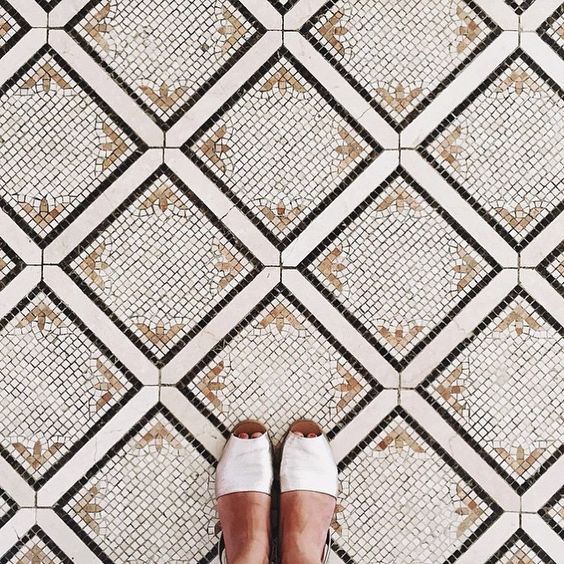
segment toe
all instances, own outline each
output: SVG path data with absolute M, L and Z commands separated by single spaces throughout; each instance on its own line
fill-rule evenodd
M 301 437 L 305 437 L 304 436 L 302 432 L 294 432 L 294 435 Z
M 252 440 L 253 439 L 254 439 L 258 438 L 262 436 L 262 433 L 260 432 L 256 432 L 251 435 Z
M 315 438 L 317 435 L 314 433 L 310 433 L 306 436 L 309 438 Z
M 240 432 L 239 437 L 241 439 L 248 439 L 249 437 L 248 433 L 243 433 L 245 432 L 241 433 Z

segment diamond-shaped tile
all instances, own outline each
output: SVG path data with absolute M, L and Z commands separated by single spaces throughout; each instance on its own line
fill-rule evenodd
M 383 0 L 332 0 L 321 8 L 304 29 L 305 34 L 315 46 L 377 111 L 398 131 L 414 119 L 456 76 L 460 71 L 499 34 L 500 30 L 474 2 L 459 0 L 438 0 L 431 2 L 412 0 L 391 3 Z
M 0 56 L 7 52 L 30 28 L 29 24 L 22 18 L 8 2 L 4 0 L 0 0 Z
M 7 552 L 4 556 L 0 557 L 0 561 L 5 564 L 72 564 L 73 561 L 65 555 L 62 551 L 54 542 L 39 526 L 35 525 Z
M 557 492 L 539 512 L 541 516 L 561 538 L 564 538 L 564 487 Z
M 139 384 L 133 376 L 46 286 L 41 284 L 0 322 L 0 380 L 0 410 L 3 414 L 0 426 L 0 452 L 31 485 L 38 488 L 136 392 Z
M 16 503 L 5 491 L 0 488 L 0 528 L 16 513 L 18 507 Z
M 520 528 L 485 564 L 557 564 Z
M 111 75 L 161 127 L 167 129 L 190 107 L 251 47 L 264 31 L 262 27 L 238 0 L 175 0 L 164 2 L 157 0 L 93 0 L 69 22 L 67 29 L 73 36 Z
M 559 54 L 561 58 L 564 58 L 564 3 L 538 28 L 537 32 L 544 41 L 545 41 Z
M 499 269 L 493 259 L 400 167 L 381 185 L 306 258 L 300 267 L 304 273 L 397 370 L 401 370 L 475 294 Z
M 273 55 L 238 92 L 184 145 L 183 149 L 239 206 L 265 233 L 276 247 L 283 248 L 376 157 L 381 148 L 368 135 L 288 51 L 283 48 Z
M 401 407 L 396 407 L 339 465 L 341 486 L 346 497 L 340 504 L 335 523 L 337 552 L 343 561 L 349 564 L 416 562 L 438 564 L 454 562 L 498 516 L 501 510 L 481 489 Z
M 146 146 L 50 47 L 45 46 L 6 83 L 0 89 L 0 104 L 2 108 L 2 119 L 0 123 L 0 171 L 2 178 L 0 189 L 0 206 L 39 244 L 45 246 L 97 196 L 101 193 L 112 180 L 138 157 Z
M 256 275 L 261 267 L 243 246 L 190 190 L 164 164 L 149 178 L 66 259 L 63 267 L 81 287 L 111 318 L 130 339 L 157 365 L 162 366 L 240 290 Z
M 180 384 L 180 389 L 211 420 L 226 434 L 240 420 L 252 417 L 266 421 L 275 441 L 281 439 L 292 419 L 307 417 L 315 419 L 332 436 L 360 411 L 382 388 L 370 375 L 284 287 L 280 286 L 268 294 L 254 310 L 189 373 Z
M 521 494 L 564 452 L 564 433 L 562 429 L 562 398 L 564 394 L 564 381 L 561 374 L 564 369 L 564 329 L 537 303 L 520 288 L 516 288 L 480 325 L 469 338 L 459 345 L 421 385 L 419 390 L 478 452 Z
M 510 239 L 517 250 L 521 249 L 564 208 L 561 192 L 558 188 L 564 180 L 564 165 L 561 156 L 564 151 L 564 138 L 560 133 L 560 124 L 564 122 L 564 91 L 546 75 L 536 63 L 518 49 L 476 90 L 438 126 L 422 144 L 422 153 L 501 235 Z
M 562 296 L 564 296 L 564 242 L 563 242 L 539 264 L 538 269 L 541 274 L 559 291 Z
M 518 15 L 520 15 L 533 4 L 536 0 L 505 0 L 506 4 L 513 8 Z
M 25 266 L 25 264 L 11 249 L 1 238 L 0 241 L 0 290 L 6 286 Z
M 57 504 L 56 511 L 77 533 L 104 563 L 125 562 L 148 562 L 160 564 L 208 563 L 213 556 L 217 539 L 212 535 L 215 516 L 212 481 L 216 461 L 164 407 L 156 406 L 139 421 Z

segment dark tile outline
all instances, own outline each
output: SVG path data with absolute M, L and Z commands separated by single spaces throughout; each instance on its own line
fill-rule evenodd
M 270 3 L 277 9 L 280 14 L 284 16 L 294 5 L 296 5 L 299 0 L 289 0 L 284 4 L 279 0 L 269 0 Z
M 561 59 L 564 59 L 564 46 L 558 44 L 553 38 L 549 36 L 548 31 L 551 27 L 564 13 L 564 4 L 560 4 L 562 5 L 554 11 L 551 16 L 544 21 L 537 29 L 536 31 L 543 41 L 544 41 L 559 55 Z
M 537 271 L 558 291 L 560 295 L 564 297 L 564 283 L 561 282 L 551 274 L 548 270 L 549 265 L 561 254 L 564 253 L 564 240 L 546 257 L 541 262 L 536 268 Z M 563 260 L 564 262 L 564 255 Z
M 383 152 L 383 148 L 331 95 L 303 65 L 290 53 L 286 47 L 282 46 L 228 99 L 181 147 L 181 151 L 192 160 L 211 181 L 220 188 L 263 233 L 266 238 L 280 251 L 287 247 L 336 197 L 342 193 L 361 172 Z M 347 122 L 369 147 L 370 154 L 353 169 L 330 194 L 324 197 L 294 229 L 284 239 L 278 239 L 264 223 L 206 164 L 191 148 L 191 145 L 201 140 L 210 128 L 220 120 L 224 113 L 233 107 L 282 57 L 288 60 L 298 71 L 325 100 L 338 115 Z
M 467 5 L 477 14 L 490 30 L 490 32 L 481 43 L 477 45 L 465 60 L 460 63 L 438 84 L 436 88 L 420 101 L 410 113 L 400 121 L 396 121 L 376 99 L 353 76 L 340 61 L 341 57 L 336 56 L 322 44 L 318 41 L 313 29 L 321 17 L 325 15 L 340 0 L 330 0 L 317 11 L 299 31 L 321 54 L 395 131 L 399 133 L 419 115 L 423 112 L 428 105 L 454 80 L 463 69 L 501 34 L 502 30 L 473 0 L 463 0 Z
M 0 7 L 8 13 L 16 22 L 19 28 L 13 36 L 2 46 L 0 46 L 0 58 L 9 51 L 31 28 L 29 24 L 15 9 L 10 3 L 4 0 L 0 0 Z
M 547 502 L 538 512 L 540 516 L 554 531 L 561 539 L 564 539 L 564 528 L 548 515 L 548 510 L 558 502 L 564 498 L 564 486 L 558 490 Z
M 225 438 L 229 437 L 231 430 L 226 427 L 212 411 L 208 409 L 204 403 L 187 388 L 188 383 L 191 383 L 206 366 L 211 361 L 245 328 L 251 324 L 259 313 L 272 300 L 280 295 L 287 299 L 321 334 L 337 352 L 343 355 L 350 364 L 366 381 L 370 387 L 364 397 L 331 429 L 326 432 L 329 439 L 333 438 L 341 429 L 359 414 L 361 410 L 381 392 L 384 388 L 376 378 L 371 375 L 368 371 L 315 317 L 282 283 L 278 283 L 232 330 L 224 337 L 178 382 L 177 386 L 181 393 L 209 420 L 217 427 Z
M 527 547 L 529 548 L 542 560 L 543 564 L 556 564 L 553 559 L 548 556 L 549 555 L 525 533 L 523 529 L 519 528 L 504 544 L 485 564 L 501 564 L 501 558 L 504 556 L 505 552 L 511 549 L 518 540 L 522 540 Z
M 461 546 L 446 559 L 442 564 L 452 564 L 502 515 L 503 510 L 481 487 L 438 443 L 404 408 L 398 405 L 391 410 L 376 426 L 337 466 L 340 473 L 353 462 L 360 452 L 366 448 L 386 427 L 396 416 L 400 416 L 452 470 L 488 505 L 492 513 Z M 337 542 L 333 540 L 332 547 L 345 564 L 362 564 L 355 561 Z
M 46 0 L 36 0 L 37 3 L 48 13 L 54 9 L 61 1 L 62 0 L 56 0 L 52 1 Z
M 519 47 L 496 67 L 494 71 L 461 103 L 423 140 L 417 148 L 418 152 L 435 168 L 448 184 L 462 196 L 490 226 L 518 252 L 522 251 L 536 236 L 564 210 L 564 199 L 540 222 L 535 226 L 521 242 L 517 242 L 510 233 L 497 219 L 484 209 L 477 199 L 453 177 L 449 173 L 433 156 L 428 150 L 428 146 L 471 104 L 516 60 L 520 59 L 527 65 L 562 98 L 564 98 L 564 90 L 544 72 L 542 68 Z
M 162 403 L 157 403 L 142 415 L 113 446 L 109 449 L 107 453 L 76 482 L 71 486 L 53 506 L 55 512 L 97 556 L 104 564 L 113 564 L 113 560 L 108 557 L 96 543 L 74 520 L 69 514 L 64 511 L 64 507 L 81 488 L 109 462 L 154 416 L 160 413 L 173 425 L 175 430 L 184 437 L 211 466 L 215 468 L 217 463 L 216 459 Z M 208 564 L 217 554 L 217 542 L 214 546 L 197 564 Z
M 6 491 L 0 488 L 0 500 L 5 502 L 8 506 L 8 509 L 4 515 L 0 515 L 0 528 L 15 515 L 19 507 L 16 502 L 12 499 Z
M 100 4 L 102 0 L 90 0 L 63 28 L 88 54 L 135 102 L 164 132 L 168 131 L 190 108 L 194 106 L 219 79 L 242 58 L 245 53 L 268 31 L 239 0 L 229 0 L 245 18 L 256 30 L 242 46 L 206 81 L 198 88 L 191 97 L 166 120 L 159 117 L 147 103 L 121 78 L 119 73 L 113 70 L 112 66 L 100 56 L 75 28 L 91 9 Z
M 36 536 L 50 549 L 63 564 L 72 564 L 73 562 L 54 542 L 43 530 L 39 525 L 35 524 L 28 531 L 24 536 L 20 538 L 14 546 L 0 558 L 0 562 L 8 563 L 26 543 Z
M 199 197 L 179 178 L 165 164 L 161 164 L 156 170 L 133 191 L 109 216 L 104 219 L 62 261 L 60 266 L 86 295 L 98 306 L 141 352 L 157 367 L 161 368 L 166 364 L 198 333 L 202 330 L 221 309 L 253 279 L 261 272 L 264 267 L 245 245 L 225 226 Z M 160 359 L 156 356 L 137 334 L 129 328 L 83 279 L 72 269 L 71 264 L 100 234 L 104 230 L 117 220 L 122 213 L 162 174 L 166 175 L 171 181 L 207 218 L 229 241 L 238 250 L 242 253 L 253 269 L 210 310 Z
M 443 370 L 465 350 L 492 322 L 516 297 L 523 297 L 539 315 L 558 333 L 564 338 L 564 328 L 535 300 L 521 287 L 517 285 L 509 293 L 467 337 L 446 355 L 439 365 L 417 386 L 416 390 L 467 443 L 515 490 L 517 494 L 522 495 L 553 465 L 564 452 L 564 442 L 539 468 L 536 473 L 520 485 L 496 460 L 481 447 L 480 443 L 471 436 L 458 421 L 454 419 L 446 409 L 425 389 L 439 378 Z
M 536 0 L 527 0 L 520 5 L 514 0 L 505 0 L 505 3 L 511 7 L 516 13 L 518 15 L 520 15 L 524 13 L 535 1 Z
M 105 356 L 109 359 L 126 378 L 131 387 L 114 405 L 79 438 L 72 444 L 68 451 L 39 478 L 35 479 L 4 447 L 0 446 L 0 454 L 35 491 L 39 490 L 49 479 L 77 453 L 79 449 L 91 439 L 105 424 L 135 396 L 142 386 L 139 381 L 90 330 L 84 323 L 42 280 L 36 285 L 34 289 L 15 306 L 10 311 L 0 322 L 0 332 L 16 316 L 41 292 L 45 293 L 48 297 L 65 315 L 78 330 Z
M 26 265 L 22 259 L 11 249 L 3 239 L 0 239 L 0 252 L 2 252 L 14 263 L 14 267 L 7 272 L 4 276 L 0 276 L 0 291 L 4 288 L 24 269 Z
M 501 271 L 501 267 L 482 246 L 433 199 L 400 164 L 385 180 L 373 189 L 369 196 L 360 204 L 323 239 L 298 265 L 298 269 L 315 287 L 393 367 L 396 371 L 400 372 L 406 368 L 411 362 L 444 328 L 452 319 L 460 311 Z M 433 209 L 460 236 L 486 261 L 491 268 L 490 272 L 459 301 L 456 306 L 451 309 L 426 337 L 414 346 L 401 360 L 397 360 L 369 329 L 362 324 L 353 313 L 349 312 L 337 297 L 321 283 L 315 274 L 309 271 L 308 267 L 316 258 L 332 244 L 334 240 L 341 232 L 358 218 L 380 195 L 398 177 L 404 179 Z
M 86 94 L 115 124 L 121 128 L 128 139 L 134 146 L 134 150 L 109 176 L 93 187 L 92 191 L 71 211 L 69 215 L 44 237 L 36 233 L 12 206 L 0 196 L 0 206 L 27 235 L 41 248 L 45 247 L 63 231 L 101 194 L 128 168 L 149 148 L 115 112 L 78 74 L 53 48 L 46 44 L 42 47 L 25 63 L 19 68 L 13 76 L 0 87 L 0 100 L 7 92 L 45 54 L 49 54 L 56 62 Z

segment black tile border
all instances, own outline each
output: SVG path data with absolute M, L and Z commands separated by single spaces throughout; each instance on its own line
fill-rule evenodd
M 2 252 L 14 263 L 14 267 L 8 271 L 8 273 L 3 276 L 0 276 L 0 290 L 6 287 L 26 266 L 24 262 L 8 245 L 3 239 L 0 239 L 0 252 Z
M 564 46 L 557 44 L 559 43 L 549 36 L 548 31 L 551 27 L 564 13 L 564 2 L 549 18 L 542 23 L 536 31 L 543 41 L 544 41 L 559 55 L 561 59 L 564 59 Z
M 556 533 L 560 538 L 564 540 L 564 527 L 558 524 L 554 519 L 549 516 L 548 512 L 555 504 L 561 500 L 564 500 L 564 486 L 558 490 L 547 502 L 538 512 L 540 516 Z
M 6 200 L 0 196 L 0 206 L 15 222 L 40 248 L 44 248 L 72 223 L 93 201 L 146 151 L 148 147 L 102 98 L 97 95 L 93 90 L 63 58 L 52 48 L 48 45 L 44 45 L 7 81 L 0 88 L 0 101 L 10 88 L 46 54 L 52 57 L 55 61 L 93 102 L 100 109 L 121 129 L 133 145 L 133 152 L 107 177 L 103 180 L 71 211 L 69 215 L 44 237 L 36 233 Z
M 401 417 L 427 444 L 479 497 L 488 505 L 492 513 L 461 546 L 441 564 L 452 564 L 502 515 L 503 510 L 480 486 L 437 442 L 402 406 L 395 406 L 359 444 L 337 465 L 340 473 L 353 462 L 360 452 L 364 450 L 390 423 L 397 416 Z M 339 546 L 337 542 L 333 540 L 332 547 L 345 564 L 359 564 L 348 553 Z
M 19 507 L 16 502 L 12 499 L 6 491 L 0 488 L 0 500 L 8 505 L 8 509 L 4 515 L 0 515 L 0 528 L 15 515 Z
M 564 298 L 564 284 L 554 277 L 548 270 L 549 265 L 561 254 L 564 253 L 564 240 L 546 257 L 541 262 L 536 268 L 536 269 L 559 293 Z M 564 262 L 564 255 L 563 260 Z
M 535 1 L 536 0 L 526 0 L 520 4 L 514 0 L 505 0 L 506 5 L 507 4 L 519 15 L 523 14 Z
M 209 89 L 231 68 L 239 61 L 242 57 L 266 32 L 266 28 L 245 7 L 239 0 L 229 0 L 253 27 L 256 31 L 249 38 L 210 78 L 201 85 L 191 97 L 166 120 L 158 116 L 152 109 L 126 82 L 92 47 L 75 28 L 88 13 L 96 6 L 101 3 L 101 0 L 91 0 L 65 25 L 64 29 L 88 54 L 136 103 L 164 132 L 168 131 L 184 114 L 200 100 Z
M 519 528 L 504 544 L 485 564 L 503 564 L 500 559 L 504 556 L 505 553 L 513 547 L 516 542 L 520 540 L 538 556 L 542 560 L 543 564 L 556 564 L 553 559 L 548 556 L 544 550 L 539 546 L 525 533 L 523 529 Z
M 370 388 L 365 395 L 332 429 L 328 430 L 326 434 L 329 439 L 333 438 L 342 428 L 359 414 L 365 406 L 375 398 L 384 388 L 352 354 L 342 345 L 337 340 L 306 307 L 303 303 L 298 300 L 282 283 L 278 283 L 252 310 L 197 363 L 176 385 L 182 394 L 209 420 L 215 425 L 225 438 L 229 437 L 231 432 L 205 404 L 186 387 L 197 377 L 201 370 L 221 352 L 241 331 L 252 323 L 256 317 L 271 301 L 279 296 L 286 298 L 321 334 L 337 352 L 344 356 L 349 363 L 366 381 Z
M 155 415 L 161 414 L 173 425 L 175 430 L 184 437 L 211 466 L 215 468 L 217 463 L 216 459 L 162 403 L 158 403 L 152 407 L 128 429 L 125 435 L 121 437 L 95 465 L 90 468 L 86 474 L 82 477 L 54 504 L 53 508 L 56 513 L 98 557 L 104 564 L 113 564 L 113 562 L 87 533 L 64 511 L 64 507 L 81 488 L 107 464 Z M 217 554 L 217 543 L 214 542 L 214 546 L 206 556 L 199 560 L 197 564 L 208 564 Z
M 19 28 L 13 36 L 2 46 L 0 46 L 0 58 L 9 51 L 31 28 L 27 21 L 20 15 L 10 3 L 4 0 L 0 0 L 0 7 L 8 13 L 16 22 Z
M 39 478 L 35 479 L 4 447 L 0 446 L 0 454 L 35 491 L 39 490 L 56 472 L 72 458 L 81 447 L 85 444 L 124 406 L 135 396 L 142 386 L 135 376 L 121 362 L 91 331 L 77 315 L 43 282 L 39 282 L 35 288 L 15 306 L 9 312 L 0 322 L 0 332 L 6 327 L 8 323 L 22 311 L 39 293 L 43 292 L 64 314 L 79 331 L 105 356 L 111 361 L 127 380 L 131 387 L 120 399 L 77 440 L 73 443 L 67 452 Z
M 438 162 L 428 150 L 429 145 L 437 139 L 451 123 L 491 85 L 515 60 L 520 59 L 527 65 L 562 98 L 564 98 L 564 90 L 542 70 L 543 69 L 519 47 L 496 67 L 494 71 L 461 103 L 419 144 L 417 150 L 439 173 L 447 183 L 463 197 L 488 224 L 518 252 L 522 251 L 536 236 L 564 210 L 564 199 L 540 222 L 536 225 L 522 241 L 518 242 L 502 224 L 483 208 L 477 199 L 472 196 L 470 192 L 451 176 L 447 170 Z M 555 193 L 558 193 L 558 189 L 555 185 Z
M 564 452 L 564 442 L 540 467 L 534 475 L 529 478 L 521 485 L 489 454 L 483 449 L 479 442 L 472 437 L 450 414 L 425 388 L 435 382 L 446 368 L 470 345 L 515 298 L 520 297 L 526 300 L 537 313 L 564 339 L 564 330 L 554 318 L 520 286 L 515 286 L 510 292 L 467 337 L 446 355 L 439 365 L 417 386 L 416 390 L 442 417 L 519 495 L 524 494 Z
M 161 164 L 156 170 L 133 191 L 116 209 L 88 234 L 86 238 L 63 259 L 60 266 L 86 295 L 92 300 L 156 367 L 161 368 L 165 365 L 198 333 L 207 325 L 218 312 L 222 309 L 262 271 L 264 267 L 239 239 L 224 225 L 199 197 L 194 194 L 165 164 Z M 160 359 L 147 347 L 141 338 L 125 324 L 103 300 L 83 280 L 71 267 L 71 262 L 77 258 L 106 228 L 119 219 L 120 215 L 162 174 L 166 175 L 169 180 L 188 198 L 246 259 L 252 267 L 251 271 L 212 308 Z
M 36 0 L 37 3 L 48 13 L 54 9 L 61 1 L 62 0 Z
M 236 204 L 252 223 L 260 229 L 265 237 L 280 251 L 284 250 L 311 222 L 315 218 L 363 172 L 384 150 L 380 145 L 349 113 L 344 107 L 340 105 L 317 79 L 283 46 L 276 51 L 210 118 L 180 147 L 181 151 L 192 160 L 211 181 Z M 324 99 L 339 116 L 347 122 L 359 137 L 368 145 L 367 150 L 371 150 L 369 155 L 352 170 L 331 193 L 324 197 L 294 229 L 284 239 L 278 239 L 246 204 L 207 166 L 191 148 L 191 145 L 201 140 L 208 130 L 249 91 L 256 85 L 281 58 L 287 59 L 307 81 Z
M 398 372 L 404 370 L 419 353 L 424 348 L 451 322 L 455 315 L 465 307 L 502 269 L 486 250 L 433 199 L 400 164 L 390 175 L 371 192 L 369 196 L 306 256 L 298 266 L 298 269 L 314 286 L 392 366 Z M 308 267 L 316 258 L 332 244 L 335 238 L 347 227 L 357 219 L 397 178 L 401 178 L 422 197 L 433 210 L 486 261 L 491 268 L 490 272 L 457 303 L 432 330 L 429 334 L 412 348 L 401 360 L 397 360 L 380 342 L 369 329 L 360 322 L 354 314 L 350 313 L 337 297 L 320 282 L 316 275 L 309 271 Z
M 20 538 L 16 544 L 6 553 L 0 557 L 0 562 L 7 563 L 14 557 L 21 548 L 35 536 L 39 537 L 45 544 L 56 556 L 63 564 L 72 564 L 73 562 L 54 542 L 43 530 L 39 525 L 35 524 L 28 531 L 24 536 Z
M 288 0 L 284 3 L 279 0 L 269 0 L 270 4 L 274 6 L 283 17 L 293 6 L 299 2 L 299 0 Z
M 438 86 L 423 99 L 416 106 L 408 115 L 399 122 L 395 120 L 357 80 L 351 74 L 340 61 L 341 58 L 336 56 L 318 41 L 312 29 L 322 17 L 341 0 L 330 0 L 317 11 L 300 30 L 302 34 L 321 54 L 398 134 L 408 125 L 455 79 L 458 74 L 501 34 L 502 30 L 473 0 L 463 0 L 473 10 L 490 29 L 489 33 L 480 44 L 476 46 L 466 59 L 459 64 L 440 82 Z

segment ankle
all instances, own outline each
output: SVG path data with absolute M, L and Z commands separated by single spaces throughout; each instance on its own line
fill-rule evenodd
M 267 544 L 263 540 L 254 542 L 252 541 L 247 541 L 244 545 L 240 545 L 242 550 L 236 550 L 234 554 L 227 554 L 227 564 L 269 564 L 269 549 Z
M 321 562 L 323 549 L 317 543 L 312 541 L 312 537 L 295 535 L 291 539 L 285 539 L 282 545 L 283 550 L 282 555 L 282 564 L 320 564 Z

